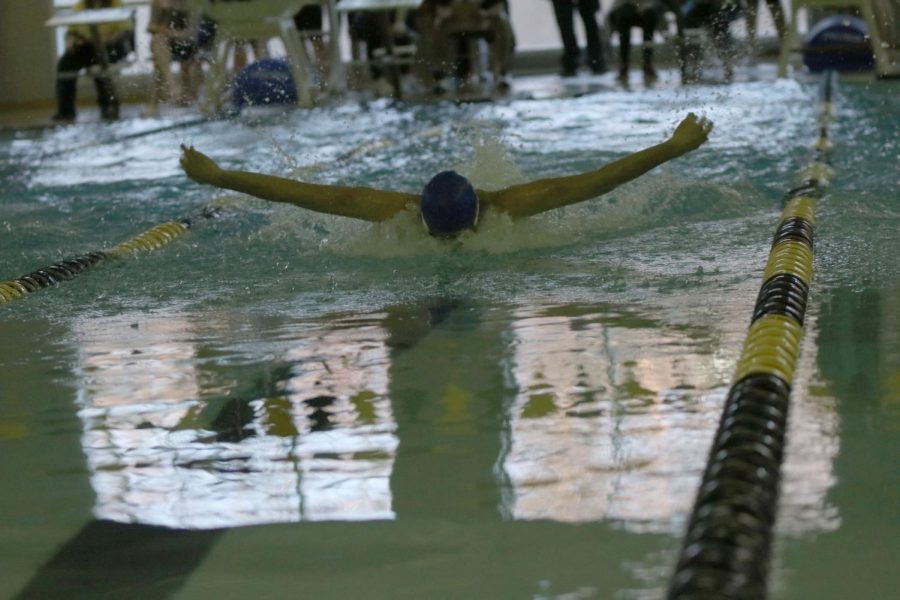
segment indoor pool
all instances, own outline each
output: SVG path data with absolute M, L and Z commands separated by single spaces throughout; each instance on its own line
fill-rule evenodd
M 258 112 L 223 121 L 145 120 L 4 133 L 0 147 L 0 280 L 8 280 L 70 256 L 110 247 L 161 223 L 213 205 L 222 209 L 163 248 L 101 263 L 75 279 L 0 306 L 0 513 L 0 596 L 14 598 L 468 598 L 657 599 L 664 595 L 747 328 L 784 194 L 795 185 L 818 134 L 818 84 L 781 80 L 628 92 L 609 90 L 562 98 L 526 97 L 501 103 L 406 105 L 377 102 L 278 113 Z M 900 197 L 897 187 L 900 152 L 899 84 L 841 82 L 836 89 L 832 188 L 818 203 L 815 275 L 794 391 L 770 585 L 772 599 L 890 598 L 900 586 L 897 458 L 900 454 Z M 586 170 L 663 140 L 690 110 L 716 122 L 709 144 L 599 199 L 519 222 L 488 216 L 477 231 L 450 243 L 429 238 L 409 214 L 381 224 L 324 216 L 194 184 L 178 168 L 179 143 L 192 144 L 226 166 L 332 183 L 417 191 L 437 171 L 453 167 L 484 188 Z

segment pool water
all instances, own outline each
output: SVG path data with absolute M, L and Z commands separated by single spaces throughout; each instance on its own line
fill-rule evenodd
M 67 283 L 0 306 L 1 590 L 3 597 L 242 598 L 659 598 L 663 595 L 750 317 L 783 194 L 794 185 L 818 135 L 817 84 L 783 80 L 513 100 L 498 104 L 393 105 L 384 101 L 284 113 L 257 112 L 226 121 L 134 121 L 4 133 L 0 162 L 0 280 L 10 279 L 66 257 L 112 246 L 162 222 L 213 204 L 223 210 L 162 249 L 103 264 Z M 832 188 L 818 204 L 816 271 L 794 392 L 770 593 L 777 599 L 888 598 L 900 584 L 892 559 L 900 552 L 897 506 L 900 404 L 900 199 L 897 189 L 900 125 L 897 83 L 842 82 L 837 91 Z M 192 144 L 227 166 L 331 183 L 417 191 L 434 172 L 453 167 L 484 188 L 586 170 L 662 140 L 689 110 L 716 122 L 709 144 L 599 199 L 516 223 L 489 214 L 477 232 L 450 243 L 429 239 L 411 214 L 377 225 L 311 213 L 194 184 L 178 168 L 178 144 Z

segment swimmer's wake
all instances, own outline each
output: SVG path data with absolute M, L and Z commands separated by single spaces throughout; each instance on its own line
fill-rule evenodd
M 90 252 L 65 259 L 33 271 L 10 280 L 0 281 L 0 304 L 12 301 L 34 292 L 72 279 L 107 259 L 122 258 L 140 252 L 148 252 L 162 247 L 173 241 L 201 221 L 218 217 L 223 209 L 221 199 L 205 206 L 185 218 L 161 223 L 136 236 L 107 249 Z M 384 139 L 361 145 L 338 157 L 341 162 L 376 149 L 394 144 L 389 140 Z M 417 135 L 422 136 L 434 135 L 441 130 L 437 128 L 429 128 Z

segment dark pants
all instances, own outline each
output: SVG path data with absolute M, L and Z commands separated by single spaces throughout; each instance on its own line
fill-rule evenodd
M 589 67 L 596 72 L 605 71 L 606 67 L 600 35 L 600 29 L 596 19 L 596 14 L 599 9 L 599 0 L 552 0 L 556 19 L 564 49 L 562 60 L 562 68 L 564 73 L 574 73 L 578 66 L 580 54 L 575 34 L 574 21 L 574 11 L 576 6 L 586 29 L 588 63 Z
M 653 53 L 651 47 L 654 33 L 660 23 L 661 15 L 659 11 L 653 9 L 640 11 L 637 5 L 629 3 L 622 5 L 616 10 L 611 13 L 609 18 L 611 26 L 617 33 L 619 37 L 620 57 L 620 69 L 627 69 L 630 57 L 630 50 L 631 28 L 638 27 L 642 30 L 644 49 L 644 65 L 645 69 L 652 66 L 649 62 Z
M 349 32 L 352 40 L 359 41 L 365 43 L 367 59 L 370 65 L 371 76 L 376 79 L 384 75 L 382 68 L 375 61 L 376 50 L 388 48 L 391 24 L 391 15 L 382 11 L 359 11 L 350 13 L 348 17 L 349 25 Z
M 74 118 L 76 114 L 77 72 L 84 68 L 99 64 L 99 60 L 93 44 L 86 41 L 81 43 L 77 43 L 63 54 L 58 61 L 56 89 L 58 106 L 56 115 L 61 118 Z M 104 117 L 115 117 L 118 112 L 118 101 L 113 83 L 108 76 L 102 75 L 94 78 L 99 106 Z M 130 52 L 131 46 L 127 37 L 122 38 L 105 44 L 110 64 L 119 61 Z
M 736 0 L 693 0 L 683 4 L 684 23 L 685 27 L 692 28 L 704 27 L 709 30 L 713 38 L 714 43 L 721 48 L 729 47 L 731 40 L 729 28 L 730 22 L 740 17 L 741 4 Z

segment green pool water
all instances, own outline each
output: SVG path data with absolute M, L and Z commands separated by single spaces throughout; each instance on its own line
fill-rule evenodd
M 0 306 L 0 596 L 14 598 L 661 598 L 666 586 L 746 330 L 784 193 L 794 184 L 819 134 L 816 83 L 760 81 L 631 92 L 604 91 L 567 99 L 516 99 L 497 104 L 407 106 L 378 103 L 248 115 L 226 121 L 140 121 L 4 133 L 0 143 L 0 281 L 65 258 L 112 245 L 211 203 L 223 211 L 160 250 L 100 265 L 77 279 Z M 897 83 L 841 82 L 836 90 L 832 188 L 818 204 L 815 275 L 795 386 L 770 588 L 776 599 L 890 598 L 897 588 L 900 391 L 900 195 L 897 190 L 900 126 Z M 334 183 L 416 191 L 437 171 L 453 167 L 484 188 L 585 170 L 662 140 L 689 110 L 716 122 L 709 144 L 600 199 L 518 223 L 488 217 L 477 233 L 450 244 L 428 239 L 411 215 L 376 225 L 317 215 L 195 185 L 178 170 L 178 144 L 191 143 L 227 166 Z

